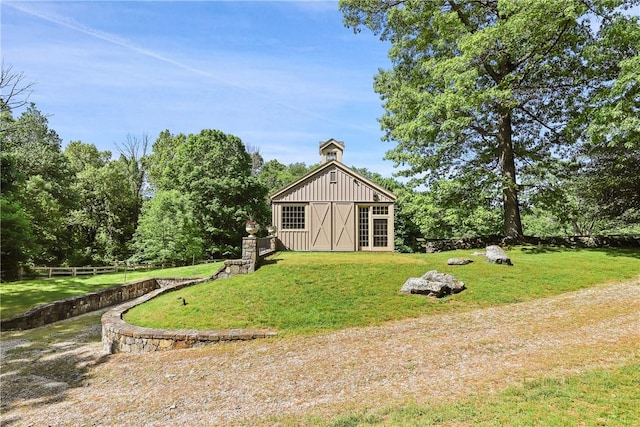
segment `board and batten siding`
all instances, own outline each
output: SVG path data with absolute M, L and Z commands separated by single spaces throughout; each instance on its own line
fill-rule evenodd
M 305 211 L 305 218 L 306 230 L 278 230 L 278 241 L 281 246 L 279 249 L 303 251 L 309 251 L 309 214 L 308 207 Z M 273 216 L 274 224 L 282 224 L 282 212 L 281 205 L 278 204 L 273 206 Z
M 337 167 L 331 167 L 318 176 L 313 176 L 304 182 L 278 197 L 278 203 L 292 203 L 301 202 L 301 203 L 330 200 L 336 202 L 341 202 L 345 201 L 354 202 L 372 202 L 374 199 L 374 194 L 375 190 L 360 180 L 346 173 L 341 169 Z M 379 202 L 386 202 L 393 203 L 393 200 L 381 193 L 378 193 Z M 331 182 L 331 173 L 336 172 L 336 182 Z

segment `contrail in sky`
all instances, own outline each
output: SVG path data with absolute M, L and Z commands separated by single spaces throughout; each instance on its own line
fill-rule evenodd
M 29 15 L 37 17 L 41 19 L 73 30 L 97 39 L 131 50 L 140 54 L 174 66 L 204 77 L 214 80 L 223 85 L 234 87 L 269 100 L 271 102 L 302 114 L 331 123 L 369 133 L 375 133 L 369 129 L 348 123 L 340 122 L 292 104 L 275 100 L 248 87 L 233 81 L 222 79 L 214 74 L 201 69 L 196 68 L 153 51 L 137 46 L 130 41 L 109 33 L 96 30 L 80 23 L 70 18 L 52 14 L 45 13 L 29 7 L 25 6 L 25 2 L 6 2 L 5 0 L 4 5 Z
M 9 6 L 24 13 L 34 16 L 49 22 L 57 24 L 95 38 L 123 47 L 151 58 L 155 59 L 220 82 L 226 85 L 233 86 L 245 90 L 249 90 L 249 88 L 233 82 L 223 80 L 211 73 L 174 60 L 168 57 L 138 46 L 130 42 L 115 35 L 90 28 L 70 18 L 57 15 L 50 15 L 24 6 L 24 3 L 5 2 L 5 5 Z

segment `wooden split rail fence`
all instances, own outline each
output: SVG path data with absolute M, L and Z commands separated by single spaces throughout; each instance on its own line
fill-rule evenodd
M 30 270 L 40 276 L 46 276 L 50 278 L 54 276 L 72 276 L 74 277 L 80 275 L 93 275 L 117 272 L 118 268 L 115 266 L 107 266 L 103 267 L 32 267 Z
M 170 264 L 155 264 L 151 263 L 145 264 L 131 264 L 119 263 L 115 265 L 94 267 L 95 266 L 73 267 L 30 267 L 29 271 L 40 277 L 44 276 L 50 278 L 57 276 L 66 276 L 95 275 L 109 273 L 115 273 L 121 271 L 127 271 L 150 270 L 156 268 L 176 267 L 178 265 Z M 207 260 L 194 261 L 193 264 L 203 264 L 220 261 L 209 259 Z M 24 271 L 20 271 L 20 277 L 25 277 Z
M 119 271 L 149 270 L 155 267 L 151 264 L 143 264 L 141 265 L 131 265 L 127 266 L 123 265 L 117 265 L 96 267 L 92 266 L 76 267 L 31 267 L 30 271 L 34 273 L 38 276 L 45 276 L 49 278 L 56 276 L 71 276 L 73 277 L 83 275 L 94 275 L 110 273 L 115 273 Z

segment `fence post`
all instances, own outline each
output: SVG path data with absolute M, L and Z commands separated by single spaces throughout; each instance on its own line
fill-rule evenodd
M 52 273 L 53 269 L 52 267 L 49 267 L 49 271 L 48 278 L 51 278 L 52 277 Z

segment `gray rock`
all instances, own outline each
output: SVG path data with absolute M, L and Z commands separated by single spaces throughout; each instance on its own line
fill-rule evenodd
M 440 298 L 447 295 L 458 293 L 465 289 L 465 284 L 451 275 L 437 272 L 436 269 L 428 272 L 420 278 L 409 278 L 400 290 L 402 293 L 415 294 L 421 294 L 433 297 Z
M 486 255 L 485 255 L 487 262 L 498 264 L 507 265 L 513 265 L 510 259 L 506 253 L 501 247 L 496 245 L 486 247 Z
M 465 265 L 473 262 L 473 260 L 466 258 L 450 258 L 447 260 L 447 264 L 450 265 Z

